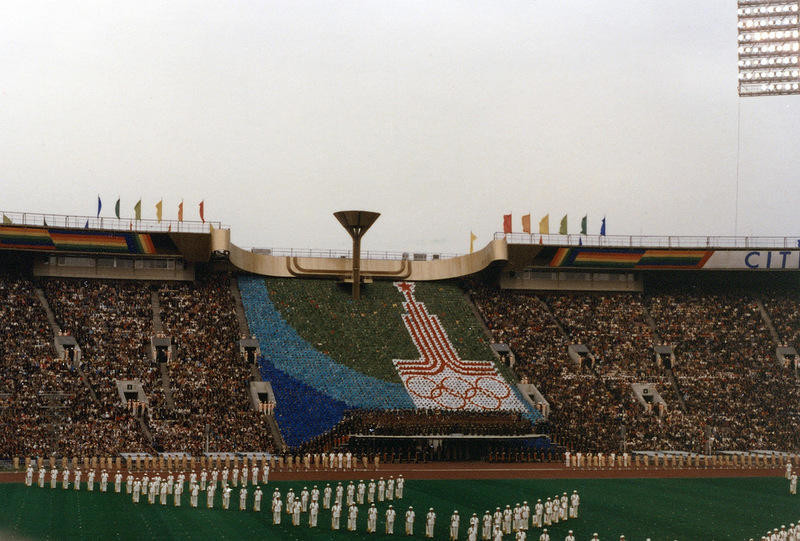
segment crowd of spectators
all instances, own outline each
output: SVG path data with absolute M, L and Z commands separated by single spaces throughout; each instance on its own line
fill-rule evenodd
M 413 436 L 418 435 L 520 435 L 532 433 L 533 429 L 531 422 L 518 413 L 502 411 L 494 412 L 468 411 L 453 411 L 437 409 L 393 410 L 359 410 L 350 410 L 338 427 L 339 431 L 346 434 L 391 435 Z
M 550 428 L 557 440 L 567 447 L 605 452 L 621 449 L 623 441 L 629 448 L 690 450 L 774 448 L 794 451 L 800 447 L 798 435 L 798 389 L 794 374 L 777 363 L 773 344 L 752 292 L 736 290 L 723 293 L 689 287 L 655 290 L 644 294 L 554 294 L 540 295 L 476 287 L 470 291 L 496 342 L 508 344 L 516 356 L 515 369 L 521 380 L 534 383 L 551 405 Z M 641 405 L 631 392 L 631 383 L 652 382 L 668 404 L 661 416 Z M 786 301 L 778 316 L 781 331 L 792 341 L 797 328 L 798 306 Z M 677 360 L 672 373 L 655 361 L 656 332 L 662 342 L 673 345 Z M 568 344 L 586 344 L 596 362 L 579 365 L 568 356 Z M 647 323 L 650 315 L 654 328 Z
M 0 441 L 0 456 L 53 454 L 81 456 L 115 454 L 122 452 L 184 451 L 196 454 L 208 451 L 262 451 L 271 449 L 271 431 L 266 413 L 252 410 L 249 397 L 250 368 L 238 351 L 239 328 L 227 275 L 219 275 L 188 283 L 150 283 L 127 281 L 51 279 L 39 282 L 64 334 L 73 335 L 81 350 L 80 366 L 55 355 L 53 332 L 32 280 L 16 276 L 0 276 L 0 361 L 3 375 L 0 384 L 0 427 L 13 436 Z M 157 288 L 165 334 L 172 338 L 175 355 L 166 363 L 174 408 L 167 405 L 159 364 L 152 358 L 150 338 L 154 334 L 152 288 Z M 122 378 L 141 381 L 145 396 L 126 404 L 114 383 Z
M 650 302 L 650 311 L 664 340 L 675 346 L 677 361 L 674 371 L 689 414 L 717 448 L 742 450 L 763 448 L 793 450 L 800 448 L 799 390 L 793 370 L 779 366 L 775 352 L 775 346 L 759 309 L 757 296 L 753 291 L 730 289 L 723 291 L 686 287 L 652 295 Z
M 0 456 L 10 456 L 60 454 L 115 453 L 125 450 L 144 450 L 146 446 L 138 428 L 132 430 L 125 424 L 127 416 L 124 412 L 106 409 L 94 402 L 80 376 L 80 371 L 70 360 L 57 358 L 54 347 L 54 337 L 44 309 L 35 292 L 35 285 L 30 279 L 17 275 L 3 275 L 0 279 L 0 362 L 2 377 L 0 381 L 0 427 L 6 436 L 0 442 Z
M 164 333 L 171 337 L 176 352 L 168 366 L 175 409 L 170 418 L 154 419 L 151 423 L 158 447 L 168 451 L 182 451 L 196 454 L 204 450 L 207 441 L 209 451 L 268 451 L 272 445 L 267 414 L 253 410 L 250 400 L 249 382 L 253 373 L 239 349 L 240 330 L 230 289 L 230 277 L 226 274 L 204 276 L 193 282 L 162 283 L 158 292 Z

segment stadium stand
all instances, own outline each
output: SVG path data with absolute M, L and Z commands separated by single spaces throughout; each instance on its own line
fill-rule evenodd
M 516 369 L 522 379 L 534 382 L 552 405 L 550 425 L 559 442 L 572 448 L 606 452 L 620 450 L 623 436 L 629 447 L 639 449 L 681 449 L 702 452 L 711 448 L 743 450 L 757 448 L 798 449 L 797 383 L 793 373 L 777 364 L 770 338 L 751 292 L 733 290 L 723 293 L 687 288 L 652 289 L 644 296 L 637 294 L 612 295 L 558 294 L 541 295 L 495 290 L 478 286 L 472 293 L 497 342 L 508 343 L 517 356 Z M 671 403 L 662 417 L 644 412 L 631 395 L 630 384 L 639 381 L 654 382 Z M 652 351 L 655 333 L 675 347 L 678 363 L 673 369 L 679 387 L 674 389 L 667 370 L 656 365 Z M 569 343 L 585 343 L 596 356 L 596 364 L 580 367 L 566 353 Z M 655 329 L 647 329 L 647 312 L 654 319 Z M 686 403 L 686 411 L 680 410 L 678 392 Z
M 22 276 L 3 276 L 0 280 L 0 317 L 3 322 L 0 344 L 3 378 L 0 394 L 4 395 L 3 406 L 0 410 L 0 425 L 9 436 L 0 440 L 0 455 L 39 454 L 83 455 L 87 453 L 104 454 L 115 454 L 123 450 L 140 451 L 146 449 L 146 442 L 125 411 L 119 408 L 103 408 L 92 402 L 76 368 L 67 361 L 56 358 L 53 347 L 53 336 L 43 308 L 36 296 L 34 283 Z
M 160 286 L 158 293 L 165 333 L 172 338 L 177 353 L 168 366 L 176 410 L 152 421 L 158 447 L 170 451 L 183 451 L 199 454 L 204 447 L 206 433 L 208 429 L 209 451 L 264 451 L 272 448 L 270 430 L 265 415 L 254 410 L 250 402 L 248 384 L 251 374 L 238 349 L 239 329 L 232 297 L 230 293 L 230 276 L 221 273 L 201 278 L 194 282 L 166 283 Z

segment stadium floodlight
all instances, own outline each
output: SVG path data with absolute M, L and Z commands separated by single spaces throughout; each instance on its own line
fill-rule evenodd
M 797 54 L 800 49 L 800 0 L 738 0 L 738 48 L 739 62 L 738 90 L 740 96 L 754 96 L 800 94 L 800 65 Z
M 360 296 L 360 243 L 363 236 L 378 218 L 380 214 L 375 212 L 363 211 L 339 211 L 333 214 L 341 224 L 348 232 L 352 238 L 353 243 L 352 258 L 352 292 L 354 300 L 358 300 Z

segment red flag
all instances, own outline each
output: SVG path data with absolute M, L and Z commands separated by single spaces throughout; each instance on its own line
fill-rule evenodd
M 541 245 L 543 244 L 543 240 L 541 235 L 540 234 L 539 244 Z
M 181 222 L 183 221 L 183 202 L 182 200 L 179 204 L 178 209 L 178 221 Z
M 523 232 L 531 234 L 530 219 L 530 214 L 527 214 L 522 216 L 522 224 Z
M 201 219 L 203 223 L 205 223 L 204 216 L 204 201 L 201 201 L 199 205 L 199 214 Z
M 503 232 L 506 233 L 511 233 L 512 231 L 512 215 L 510 214 L 505 214 L 507 215 L 503 215 Z

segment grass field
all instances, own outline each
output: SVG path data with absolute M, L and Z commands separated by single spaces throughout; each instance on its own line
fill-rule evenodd
M 304 483 L 292 482 L 271 482 L 265 490 L 262 512 L 230 510 L 191 508 L 185 493 L 181 509 L 145 503 L 133 504 L 128 496 L 120 494 L 26 487 L 22 484 L 0 484 L 0 539 L 230 539 L 309 540 L 387 539 L 402 537 L 401 516 L 410 504 L 417 512 L 414 539 L 423 539 L 423 516 L 430 506 L 438 513 L 435 539 L 447 539 L 447 522 L 453 509 L 458 509 L 462 517 L 460 540 L 466 538 L 467 519 L 472 514 L 526 500 L 532 505 L 538 499 L 577 489 L 581 496 L 580 518 L 550 527 L 552 541 L 562 541 L 568 529 L 574 530 L 578 541 L 588 540 L 594 530 L 600 534 L 600 539 L 617 541 L 623 532 L 628 541 L 650 538 L 654 541 L 672 540 L 697 541 L 758 539 L 766 529 L 800 520 L 800 498 L 789 496 L 786 481 L 781 478 L 732 478 L 694 479 L 607 479 L 453 481 L 407 481 L 404 500 L 393 502 L 399 513 L 394 536 L 366 535 L 366 508 L 359 509 L 358 532 L 331 532 L 329 511 L 320 511 L 320 528 L 292 527 L 285 514 L 281 526 L 273 526 L 268 506 L 274 486 L 278 486 L 284 496 L 290 486 L 299 493 Z M 383 531 L 383 510 L 387 505 L 382 503 L 378 526 L 379 532 Z M 529 531 L 529 539 L 538 540 L 540 531 Z M 238 509 L 238 496 L 230 503 Z M 205 494 L 201 493 L 200 504 L 205 505 Z

